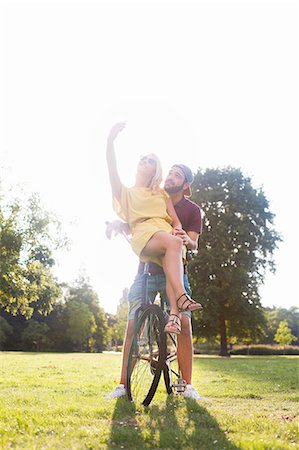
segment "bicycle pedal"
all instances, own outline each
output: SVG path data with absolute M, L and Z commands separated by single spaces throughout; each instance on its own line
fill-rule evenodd
M 183 387 L 178 387 L 175 389 L 175 393 L 178 395 L 183 394 L 185 390 L 185 388 Z
M 174 389 L 176 394 L 181 394 L 185 391 L 186 385 L 186 381 L 180 378 L 179 378 L 177 382 L 178 383 L 173 384 Z

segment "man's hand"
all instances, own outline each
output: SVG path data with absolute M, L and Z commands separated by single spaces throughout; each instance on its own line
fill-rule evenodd
M 116 138 L 119 133 L 125 128 L 125 122 L 118 122 L 112 127 L 108 136 L 108 142 L 113 142 Z
M 106 235 L 108 239 L 111 239 L 112 235 L 113 232 L 115 236 L 121 233 L 125 233 L 126 235 L 130 234 L 130 229 L 128 224 L 119 220 L 116 220 L 112 222 L 106 222 Z
M 183 244 L 185 245 L 188 245 L 189 241 L 189 237 L 188 235 L 183 229 L 179 228 L 175 228 L 174 231 L 174 235 L 179 237 L 183 240 Z

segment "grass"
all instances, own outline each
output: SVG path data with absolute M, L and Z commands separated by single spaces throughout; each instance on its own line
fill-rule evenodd
M 118 382 L 121 359 L 121 355 L 112 353 L 96 354 L 8 353 L 0 353 L 0 449 L 7 449 L 122 449 L 217 449 L 252 449 L 256 450 L 295 449 L 297 444 L 298 424 L 298 356 L 246 357 L 237 356 L 227 359 L 199 355 L 194 357 L 193 383 L 205 398 L 198 402 L 175 396 L 167 396 L 162 383 L 150 407 L 137 409 L 123 398 L 111 400 L 103 399 L 104 395 L 112 390 Z

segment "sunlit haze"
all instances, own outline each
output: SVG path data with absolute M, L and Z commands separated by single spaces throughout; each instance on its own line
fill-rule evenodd
M 278 1 L 136 1 L 12 1 L 1 1 L 1 147 L 0 176 L 7 186 L 22 186 L 27 193 L 38 192 L 45 208 L 55 212 L 72 242 L 70 249 L 56 255 L 55 274 L 60 281 L 73 282 L 81 271 L 85 272 L 106 311 L 114 313 L 124 288 L 131 285 L 139 261 L 121 235 L 109 241 L 105 235 L 105 221 L 114 219 L 105 155 L 106 138 L 111 126 L 117 121 L 124 120 L 127 126 L 116 142 L 118 166 L 124 184 L 132 185 L 138 159 L 141 154 L 155 152 L 160 157 L 165 174 L 174 162 L 184 163 L 193 169 L 232 166 L 241 168 L 244 174 L 250 176 L 255 187 L 262 187 L 270 203 L 270 211 L 276 214 L 275 227 L 284 239 L 275 253 L 276 275 L 268 274 L 261 289 L 263 306 L 290 306 L 298 304 L 298 78 L 298 2 L 286 0 Z

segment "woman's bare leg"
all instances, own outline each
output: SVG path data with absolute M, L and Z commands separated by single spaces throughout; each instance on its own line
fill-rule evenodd
M 163 263 L 163 269 L 165 273 L 170 305 L 170 312 L 177 315 L 179 311 L 176 300 L 185 290 L 183 282 L 182 246 L 182 240 L 178 237 L 174 236 L 162 231 L 159 231 L 149 240 L 142 252 L 142 255 L 147 256 L 160 256 Z
M 167 297 L 169 301 L 170 309 L 170 313 L 177 314 L 178 314 L 178 310 L 176 300 L 176 295 L 171 285 L 167 279 L 166 277 L 166 291 Z M 171 306 L 174 305 L 174 307 Z

